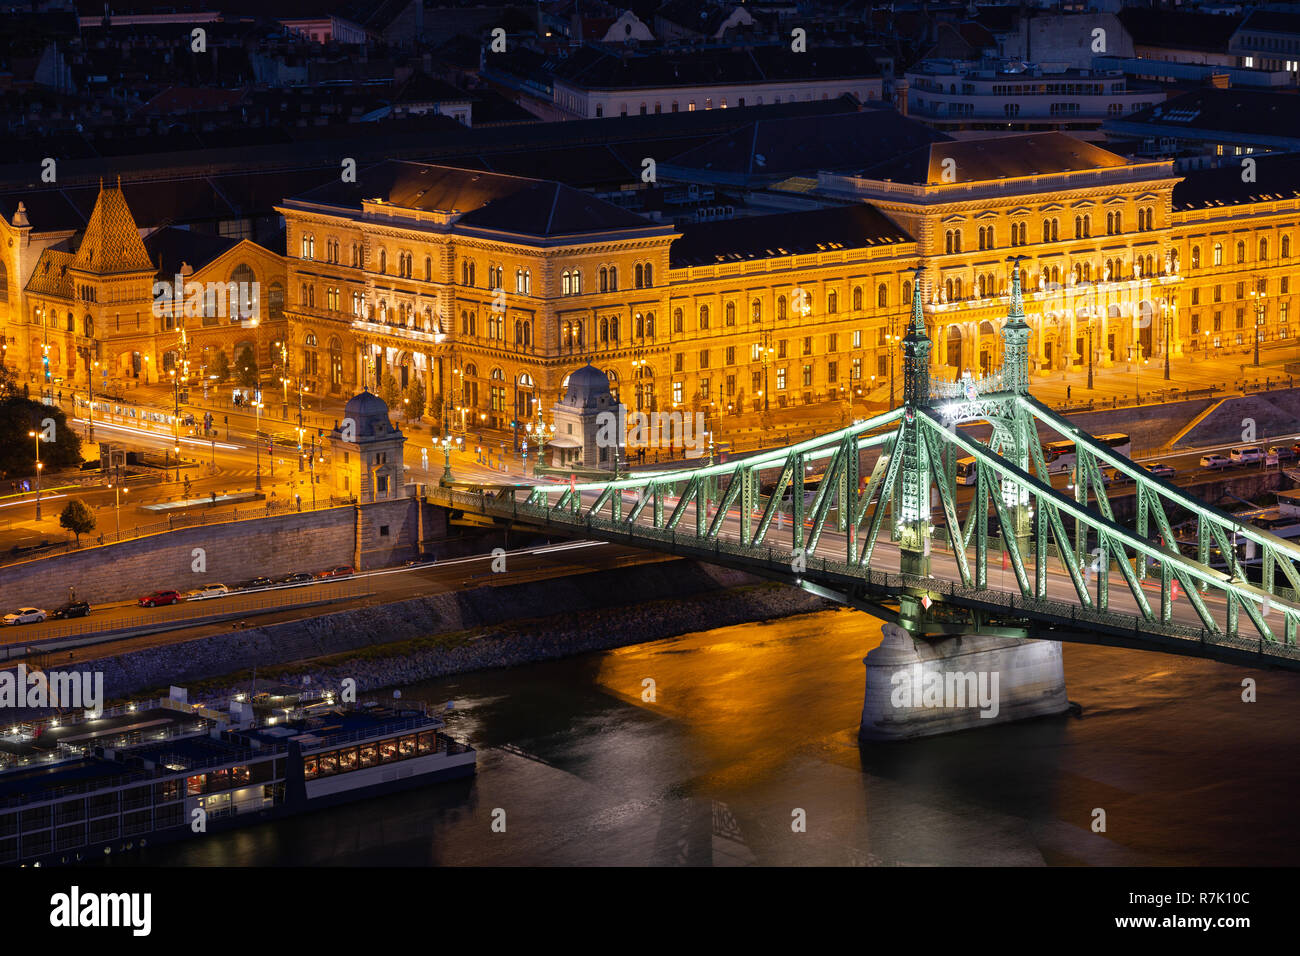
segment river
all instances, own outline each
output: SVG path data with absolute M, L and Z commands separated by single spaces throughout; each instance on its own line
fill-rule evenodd
M 1065 646 L 1067 689 L 1083 715 L 1042 719 L 920 741 L 860 747 L 856 736 L 863 695 L 862 656 L 880 641 L 879 622 L 855 611 L 839 610 L 717 630 L 508 670 L 478 672 L 402 688 L 403 697 L 453 705 L 448 730 L 480 749 L 477 777 L 118 857 L 123 864 L 202 865 L 1295 865 L 1300 862 L 1300 831 L 1293 804 L 1300 785 L 1295 729 L 1300 723 L 1300 674 L 1254 671 L 1188 658 L 1078 645 Z M 1241 680 L 1258 680 L 1258 703 L 1243 703 Z M 1095 809 L 1105 811 L 1105 832 L 1093 832 Z

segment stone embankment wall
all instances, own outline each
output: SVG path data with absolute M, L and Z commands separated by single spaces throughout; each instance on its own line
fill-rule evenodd
M 95 604 L 126 600 L 155 589 L 187 590 L 209 582 L 234 583 L 261 575 L 279 579 L 295 571 L 315 572 L 342 564 L 370 570 L 416 556 L 421 536 L 425 544 L 447 537 L 446 512 L 412 497 L 402 499 L 191 527 L 47 557 L 0 568 L 0 609 L 22 606 L 55 607 L 68 599 L 68 586 L 75 587 L 77 597 Z
M 103 671 L 105 695 L 111 699 L 177 684 L 209 680 L 258 668 L 258 679 L 292 678 L 283 665 L 357 652 L 355 658 L 322 662 L 311 686 L 334 685 L 344 677 L 353 677 L 362 691 L 453 673 L 513 665 L 665 638 L 688 632 L 827 609 L 833 604 L 795 588 L 767 582 L 742 572 L 686 561 L 673 561 L 499 587 L 488 586 L 242 630 L 139 651 L 63 668 L 55 658 L 48 663 L 54 670 Z M 382 644 L 404 641 L 414 644 L 385 653 Z M 243 678 L 229 686 L 248 686 Z

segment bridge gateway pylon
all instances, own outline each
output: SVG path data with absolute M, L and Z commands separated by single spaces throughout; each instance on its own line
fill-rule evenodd
M 916 295 L 904 343 L 904 404 L 817 438 L 702 467 L 637 472 L 611 480 L 427 489 L 428 499 L 449 508 L 592 539 L 615 541 L 742 569 L 790 583 L 867 612 L 887 622 L 884 644 L 868 657 L 868 691 L 861 735 L 869 739 L 917 736 L 1058 711 L 1066 705 L 1059 641 L 1082 642 L 1207 657 L 1231 663 L 1300 669 L 1300 545 L 1273 536 L 1198 500 L 1070 423 L 1028 393 L 1027 343 L 1018 264 L 1013 265 L 1002 370 L 976 378 L 968 374 L 955 382 L 930 382 L 922 295 Z M 1039 427 L 1072 443 L 1075 459 L 1066 488 L 1056 487 L 1041 443 Z M 1133 523 L 1118 521 L 1101 468 L 1105 465 L 1133 488 Z M 981 441 L 958 425 L 987 421 L 988 438 Z M 1249 570 L 1233 545 L 1240 540 L 1258 560 Z M 990 574 L 989 555 L 1001 557 L 1001 573 Z M 974 494 L 958 491 L 958 470 Z
M 1064 712 L 1068 707 L 1060 642 L 1003 633 L 980 632 L 976 621 L 968 633 L 953 633 L 948 625 L 931 634 L 927 595 L 902 595 L 897 623 L 884 624 L 882 643 L 865 657 L 866 681 L 860 736 L 863 740 L 893 740 L 920 737 Z M 899 545 L 901 570 L 924 578 L 930 575 L 931 488 L 934 478 L 952 488 L 955 456 L 941 452 L 931 461 L 932 446 L 927 440 L 921 412 L 933 410 L 935 397 L 929 378 L 929 347 L 921 302 L 922 275 L 914 269 L 912 316 L 902 344 L 904 376 L 903 417 L 898 441 L 901 448 Z M 1009 314 L 1003 327 L 1004 362 L 1002 371 L 989 380 L 977 381 L 966 376 L 958 382 L 957 402 L 945 405 L 944 422 L 953 430 L 962 421 L 986 420 L 992 428 L 988 446 L 1028 473 L 1030 442 L 1037 443 L 1037 429 L 1016 398 L 1028 394 L 1029 327 L 1024 319 L 1018 257 L 1012 267 Z M 987 528 L 987 497 L 1001 498 L 1007 529 L 1016 537 L 1016 558 L 1029 552 L 1031 497 L 1015 480 L 1004 477 L 994 489 L 977 477 L 976 505 L 972 506 L 972 518 Z M 977 549 L 977 577 L 987 583 L 987 550 Z

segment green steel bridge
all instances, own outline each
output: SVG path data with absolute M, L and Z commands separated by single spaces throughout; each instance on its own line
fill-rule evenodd
M 903 348 L 903 406 L 805 442 L 721 464 L 641 473 L 606 481 L 429 489 L 429 501 L 457 511 L 705 560 L 788 582 L 901 626 L 917 638 L 980 634 L 1092 643 L 1201 656 L 1228 662 L 1300 669 L 1300 548 L 1203 503 L 1082 431 L 1028 394 L 1028 340 L 1017 261 L 1013 267 L 1010 312 L 1002 329 L 1006 358 L 1001 372 L 982 378 L 931 384 L 927 336 L 918 293 Z M 1076 444 L 1077 464 L 1067 489 L 1054 488 L 1045 462 L 1039 425 Z M 1131 479 L 1137 514 L 1128 524 L 1117 520 L 1102 471 L 1104 465 Z M 1251 542 L 1262 564 L 1252 581 L 1234 546 Z M 973 495 L 956 484 L 957 461 L 974 458 Z M 1172 524 L 1194 522 L 1195 547 L 1180 547 Z M 986 443 L 957 427 L 978 420 L 992 426 Z M 1223 556 L 1225 571 L 1211 566 L 1211 552 Z M 1000 568 L 990 574 L 990 555 Z

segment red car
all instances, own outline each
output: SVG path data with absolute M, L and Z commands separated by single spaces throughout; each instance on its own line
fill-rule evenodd
M 356 572 L 352 566 L 338 566 L 321 572 L 316 576 L 320 578 L 339 577 L 352 575 Z
M 144 607 L 153 607 L 178 603 L 181 599 L 181 595 L 176 590 L 157 590 L 143 596 L 138 599 L 138 605 Z

